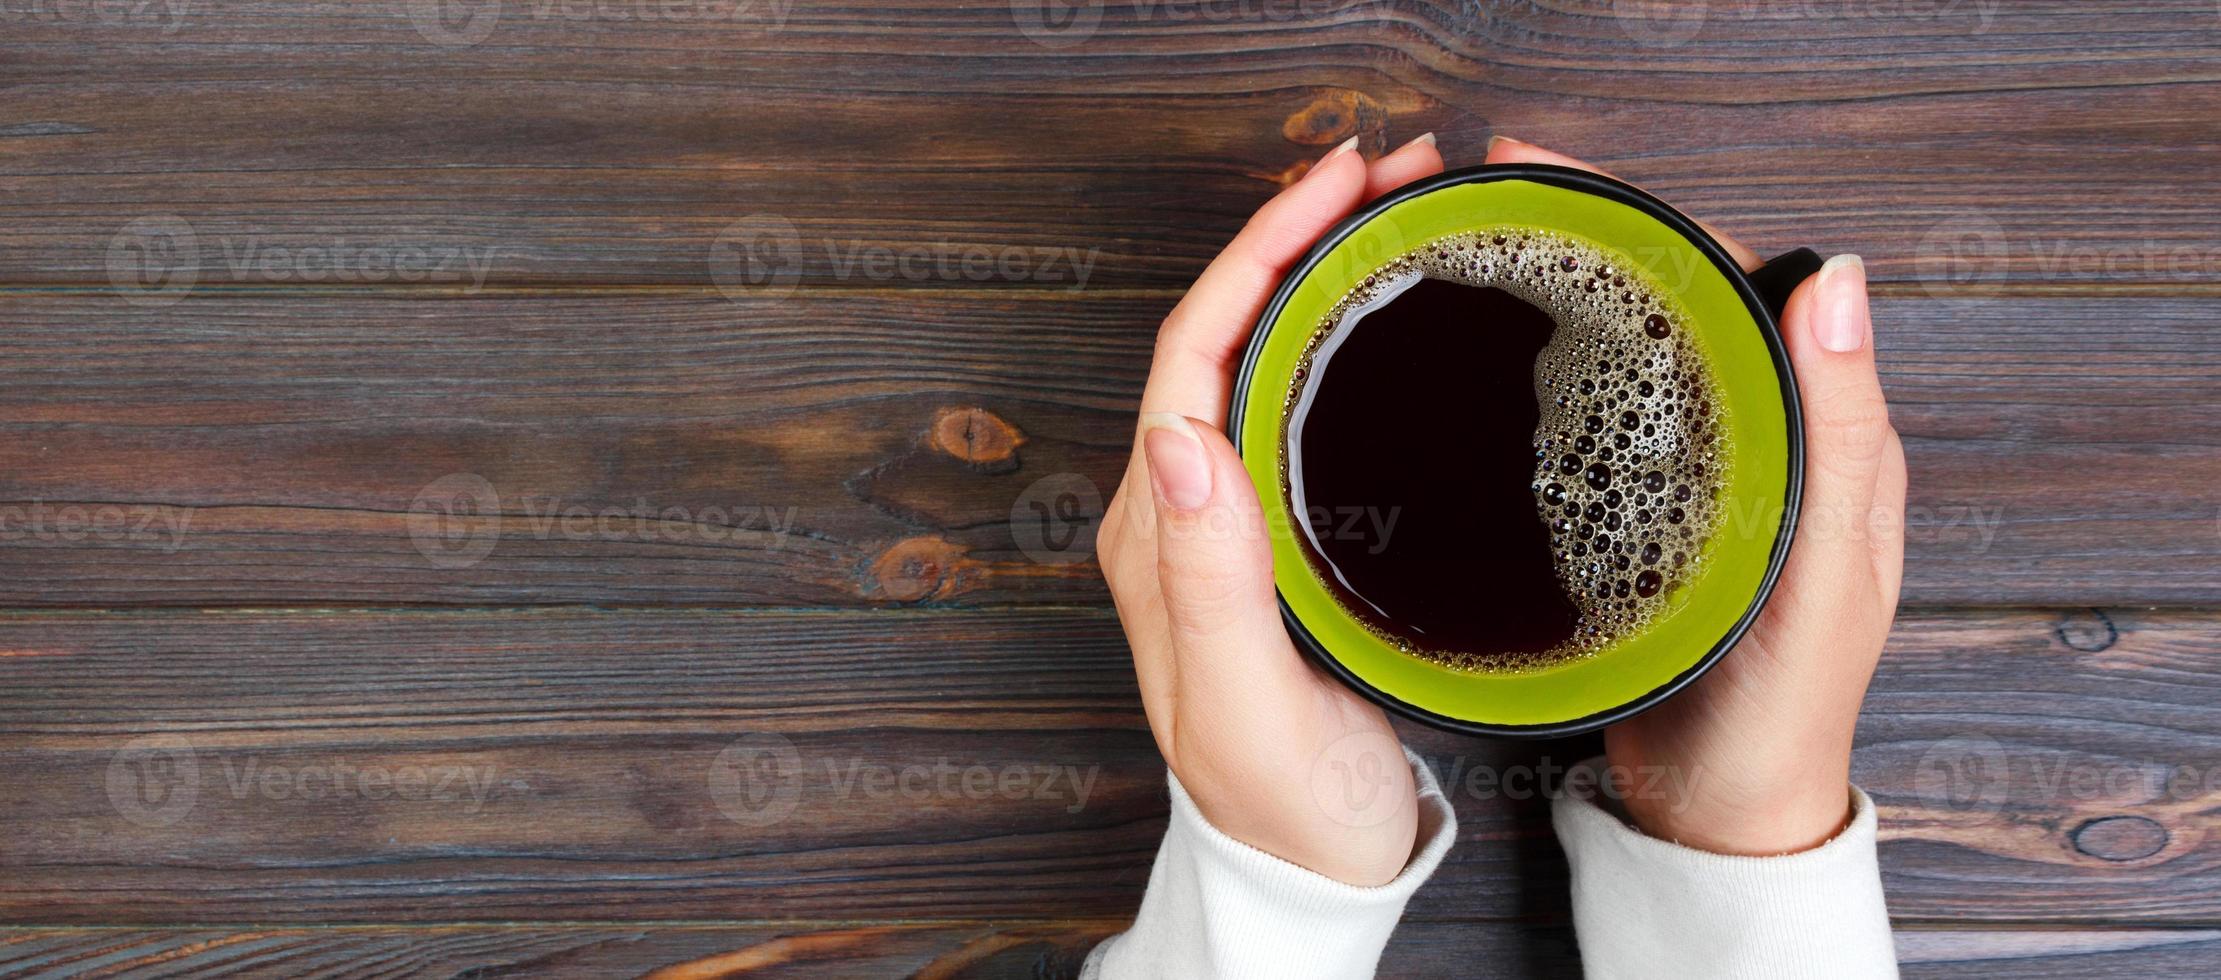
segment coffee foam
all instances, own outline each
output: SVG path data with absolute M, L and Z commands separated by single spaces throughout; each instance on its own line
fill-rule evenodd
M 1423 649 L 1403 637 L 1375 632 L 1404 652 L 1464 671 L 1530 670 L 1594 654 L 1650 625 L 1698 571 L 1704 544 L 1719 525 L 1718 494 L 1727 465 L 1719 391 L 1680 306 L 1624 257 L 1579 239 L 1531 228 L 1504 225 L 1438 239 L 1391 260 L 1354 288 L 1322 318 L 1298 363 L 1297 378 L 1307 375 L 1318 346 L 1349 313 L 1423 276 L 1506 290 L 1552 315 L 1558 326 L 1536 360 L 1533 380 L 1540 418 L 1532 443 L 1536 459 L 1532 489 L 1538 514 L 1549 528 L 1554 570 L 1563 591 L 1580 612 L 1573 640 L 1542 653 Z M 1296 398 L 1292 390 L 1283 409 L 1283 432 Z M 1290 499 L 1285 456 L 1281 476 L 1283 499 Z

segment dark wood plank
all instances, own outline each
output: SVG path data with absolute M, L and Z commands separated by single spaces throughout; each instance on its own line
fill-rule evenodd
M 0 930 L 0 972 L 99 977 L 316 976 L 334 978 L 409 975 L 590 977 L 635 976 L 658 980 L 737 976 L 779 978 L 917 977 L 932 980 L 1049 980 L 1076 977 L 1088 950 L 1126 925 L 1122 920 L 1012 924 L 813 924 L 614 927 L 363 927 L 340 929 Z M 1411 923 L 1399 930 L 1380 963 L 1382 977 L 1492 979 L 1565 977 L 1579 971 L 1573 941 L 1566 927 L 1476 923 Z
M 0 624 L 0 877 L 0 923 L 29 924 L 560 920 L 1115 918 L 1132 913 L 1163 825 L 1161 773 L 1114 617 L 1090 610 L 797 613 L 513 611 L 14 613 Z M 2221 783 L 2221 620 L 2207 612 L 1935 611 L 1903 616 L 1863 719 L 1854 772 L 1883 807 L 1883 857 L 1893 913 L 1905 921 L 2215 923 L 2221 852 L 2213 808 Z M 1406 729 L 1445 781 L 1461 815 L 1461 844 L 1411 906 L 1411 918 L 1563 922 L 1566 880 L 1536 780 L 1596 752 L 1595 740 L 1509 744 Z
M 60 977 L 352 977 L 429 976 L 641 977 L 645 980 L 681 980 L 733 976 L 781 978 L 917 977 L 921 978 L 1076 978 L 1087 951 L 1122 925 L 1112 922 L 1025 924 L 810 924 L 623 927 L 402 927 L 32 931 L 0 929 L 0 974 Z
M 2006 980 L 2103 980 L 2107 978 L 2186 978 L 2208 976 L 2221 952 L 2221 931 L 2206 929 L 1908 930 L 1900 929 L 1896 939 L 1904 977 L 1999 978 Z
M 202 283 L 299 284 L 305 274 L 362 278 L 394 271 L 388 259 L 334 260 L 334 249 L 418 248 L 459 261 L 413 280 L 452 287 L 488 283 L 710 283 L 718 237 L 751 215 L 794 230 L 780 267 L 819 282 L 896 282 L 849 262 L 874 246 L 917 257 L 969 250 L 1042 264 L 1073 249 L 1090 257 L 1093 284 L 1181 286 L 1258 203 L 1336 140 L 1359 133 L 1374 152 L 1431 128 L 1458 161 L 1473 162 L 1492 131 L 1555 145 L 1609 165 L 1769 251 L 1806 244 L 1867 253 L 1880 277 L 1936 281 L 2211 284 L 2221 278 L 2221 151 L 2206 123 L 2221 112 L 2211 5 L 2201 0 L 1883 5 L 1711 5 L 1708 17 L 1643 19 L 1643 4 L 1318 3 L 1100 5 L 1089 33 L 1029 42 L 1023 5 L 918 2 L 832 5 L 746 0 L 649 15 L 668 6 L 507 3 L 480 43 L 443 46 L 410 0 L 321 5 L 241 0 L 226 3 L 14 18 L 0 48 L 10 114 L 0 129 L 0 281 L 104 284 L 143 260 L 133 247 L 178 244 L 141 219 L 179 218 L 194 230 L 191 267 Z M 964 274 L 929 274 L 922 284 L 971 284 Z
M 805 292 L 780 301 L 668 296 L 419 299 L 210 296 L 149 310 L 98 295 L 0 295 L 9 328 L 0 355 L 0 605 L 653 604 L 824 606 L 1106 602 L 1089 550 L 1094 513 L 1122 476 L 1133 407 L 1168 296 L 1100 295 L 1078 304 L 1055 292 L 901 294 Z M 2221 477 L 2221 308 L 2206 300 L 2143 298 L 1880 300 L 1882 362 L 1912 467 L 1908 603 L 2221 603 L 2221 530 L 2211 489 Z
M 1123 919 L 1062 922 L 971 924 L 774 924 L 613 926 L 366 926 L 337 928 L 0 930 L 0 972 L 56 977 L 374 977 L 403 972 L 414 975 L 640 976 L 659 980 L 743 974 L 782 980 L 892 975 L 969 980 L 1074 978 L 1088 950 L 1124 925 Z M 2221 948 L 2221 931 L 2142 929 L 1951 930 L 1901 927 L 1896 937 L 1906 977 L 2132 978 L 2204 976 Z M 1409 921 L 1397 930 L 1380 963 L 1380 975 L 1399 978 L 1552 978 L 1576 975 L 1580 965 L 1573 935 L 1564 925 Z
M 2221 920 L 2214 884 L 2221 879 L 2221 701 L 2221 629 L 2210 614 L 2112 610 L 1907 618 L 1868 696 L 1853 773 L 1882 806 L 1885 876 L 1897 914 L 1923 919 L 2181 922 L 2210 924 Z

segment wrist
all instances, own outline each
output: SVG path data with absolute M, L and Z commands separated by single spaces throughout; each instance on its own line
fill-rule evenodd
M 1384 792 L 1372 804 L 1372 811 L 1354 823 L 1323 817 L 1310 801 L 1292 802 L 1277 806 L 1214 806 L 1197 797 L 1197 809 L 1207 823 L 1232 839 L 1274 857 L 1340 883 L 1363 888 L 1377 887 L 1395 879 L 1409 864 L 1419 842 L 1416 793 L 1408 788 Z
M 1853 797 L 1847 779 L 1792 787 L 1778 787 L 1772 792 L 1745 796 L 1708 794 L 1631 796 L 1621 801 L 1620 816 L 1646 835 L 1704 851 L 1726 855 L 1768 856 L 1803 852 L 1821 846 L 1840 834 L 1853 816 Z
M 1364 732 L 1338 737 L 1303 765 L 1276 763 L 1172 766 L 1200 814 L 1214 828 L 1234 840 L 1286 862 L 1347 885 L 1373 888 L 1395 879 L 1408 866 L 1418 842 L 1420 776 L 1399 742 L 1388 732 Z M 1299 779 L 1286 778 L 1290 771 L 1301 774 Z

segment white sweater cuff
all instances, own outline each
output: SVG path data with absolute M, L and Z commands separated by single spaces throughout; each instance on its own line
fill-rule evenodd
M 1896 977 L 1898 972 L 1876 857 L 1877 822 L 1871 798 L 1852 787 L 1853 818 L 1842 834 L 1813 850 L 1782 856 L 1757 857 L 1718 855 L 1647 836 L 1601 808 L 1585 794 L 1567 793 L 1554 802 L 1554 827 L 1570 862 L 1575 924 L 1585 972 L 1593 980 L 1620 978 L 1845 978 L 1849 980 Z M 1593 777 L 1596 759 L 1583 764 Z M 1570 782 L 1598 786 L 1594 778 Z
M 1095 948 L 1082 971 L 1082 979 L 1272 977 L 1289 979 L 1370 977 L 1410 895 L 1432 874 L 1456 836 L 1456 820 L 1431 770 L 1407 749 L 1418 793 L 1420 843 L 1402 874 L 1382 886 L 1366 888 L 1335 881 L 1231 838 L 1208 823 L 1178 781 L 1168 772 L 1172 812 L 1140 910 L 1132 928 Z

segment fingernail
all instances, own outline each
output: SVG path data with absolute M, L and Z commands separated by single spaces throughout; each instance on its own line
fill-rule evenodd
M 1185 417 L 1172 413 L 1146 413 L 1141 416 L 1144 449 L 1153 487 L 1160 503 L 1180 511 L 1196 510 L 1211 499 L 1213 482 L 1209 457 L 1195 430 Z
M 1846 253 L 1831 257 L 1821 268 L 1815 280 L 1815 302 L 1812 319 L 1815 338 L 1822 347 L 1832 352 L 1847 353 L 1859 350 L 1867 343 L 1870 323 L 1863 261 L 1858 255 Z
M 1493 151 L 1499 143 L 1507 143 L 1519 146 L 1529 146 L 1533 145 L 1520 140 L 1506 136 L 1496 135 L 1492 135 L 1487 146 L 1487 151 Z
M 1406 146 L 1422 145 L 1433 146 L 1437 144 L 1436 134 L 1432 132 L 1426 132 L 1408 142 Z
M 1354 150 L 1358 146 L 1361 136 L 1352 136 L 1337 146 L 1321 158 L 1320 163 L 1324 163 L 1332 160 L 1344 153 Z

